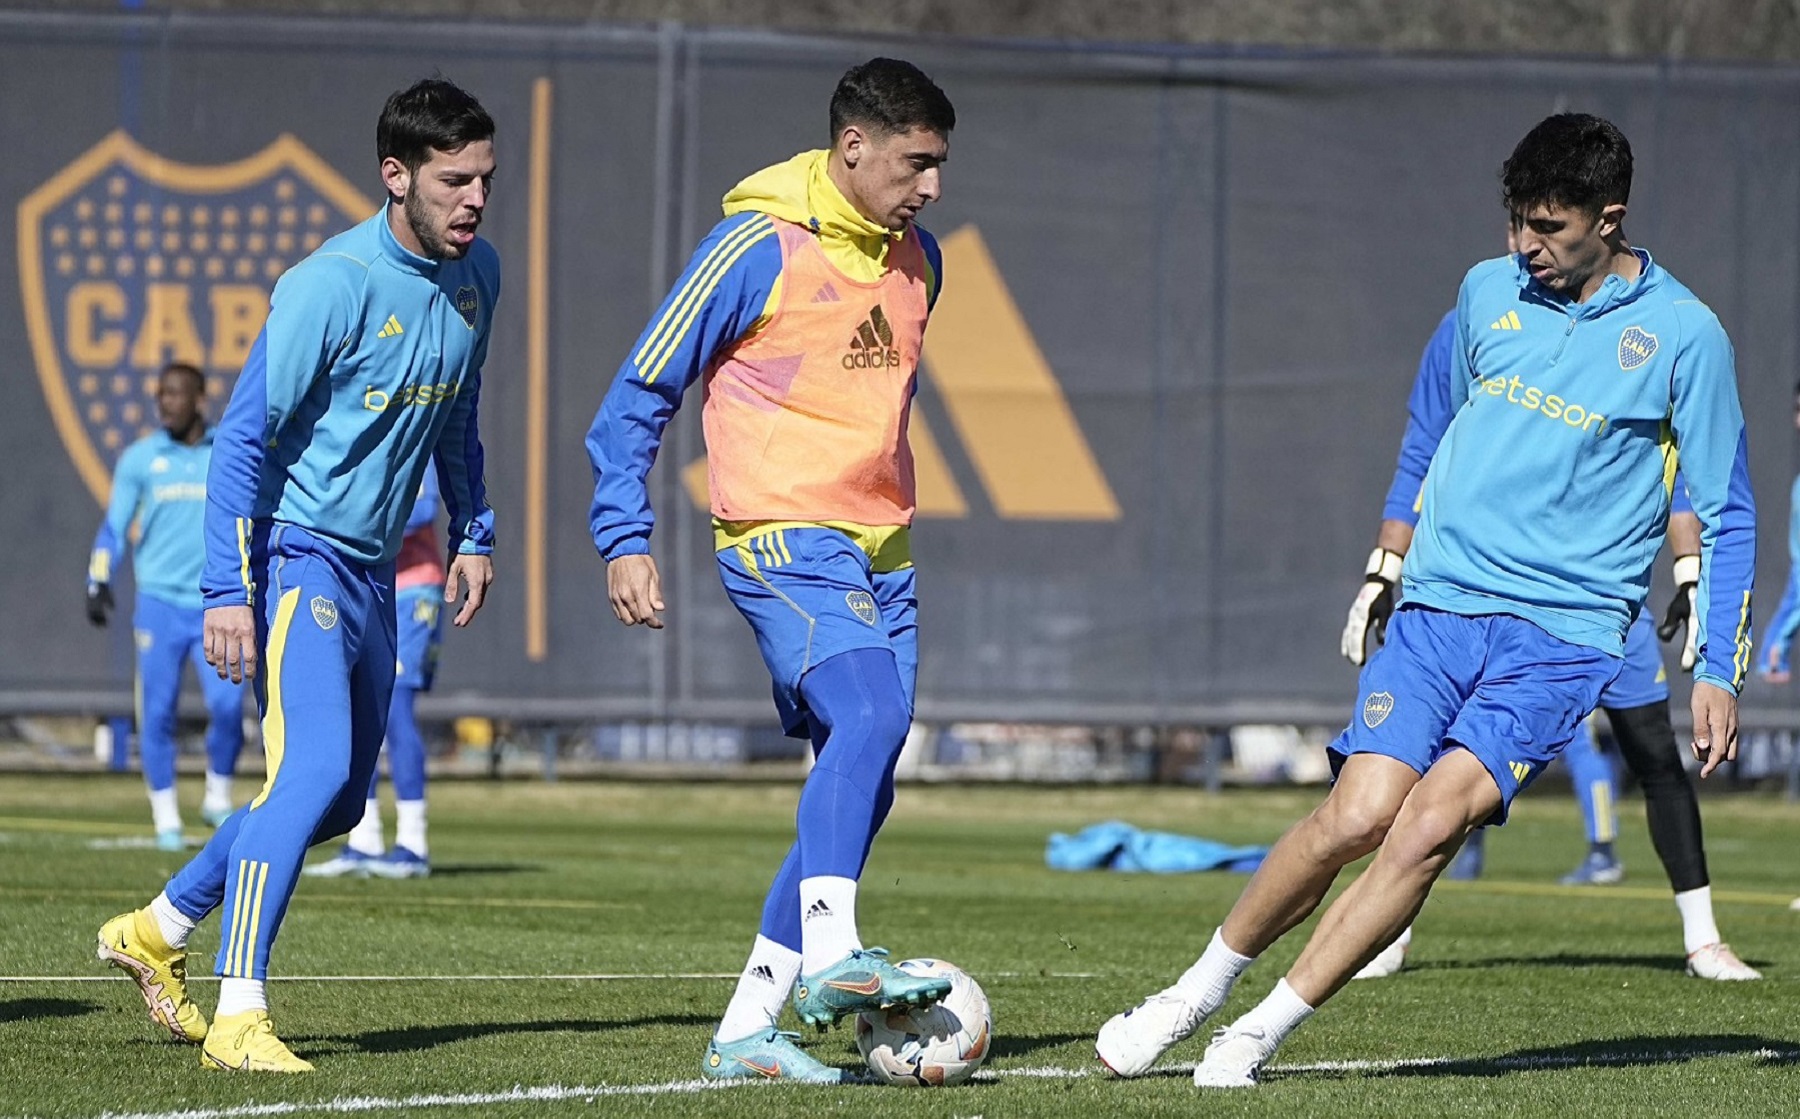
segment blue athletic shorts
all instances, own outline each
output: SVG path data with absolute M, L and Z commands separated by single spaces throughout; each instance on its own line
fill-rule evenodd
M 1502 803 L 1491 823 L 1503 823 L 1513 798 L 1534 780 L 1579 731 L 1603 691 L 1621 671 L 1623 658 L 1556 638 L 1531 623 L 1508 615 L 1463 616 L 1420 606 L 1404 606 L 1392 617 L 1386 641 L 1361 672 L 1356 716 L 1331 747 L 1334 768 L 1352 753 L 1375 753 L 1397 759 L 1423 774 L 1449 749 L 1460 745 L 1481 761 L 1500 789 Z
M 1624 655 L 1624 665 L 1617 678 L 1602 693 L 1598 706 L 1613 709 L 1628 709 L 1666 701 L 1669 696 L 1666 672 L 1659 643 L 1647 609 L 1640 612 L 1627 634 Z
M 810 668 L 837 654 L 861 648 L 886 648 L 894 654 L 910 709 L 917 671 L 917 606 L 914 568 L 884 573 L 871 572 L 868 556 L 844 533 L 828 528 L 778 528 L 716 554 L 726 594 L 750 624 L 772 678 L 774 700 L 786 733 L 805 738 L 807 706 L 800 693 L 800 681 Z
M 439 657 L 442 635 L 442 586 L 429 584 L 401 589 L 396 596 L 397 621 L 396 638 L 396 685 L 424 692 L 431 690 Z

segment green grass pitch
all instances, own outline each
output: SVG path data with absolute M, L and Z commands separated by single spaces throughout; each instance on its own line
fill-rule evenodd
M 866 874 L 858 915 L 869 943 L 953 960 L 980 977 L 995 1006 L 997 1047 L 981 1082 L 942 1091 L 761 1085 L 695 1091 L 701 1049 L 732 987 L 729 978 L 647 978 L 657 974 L 736 973 L 753 936 L 762 893 L 790 838 L 797 789 L 786 784 L 440 783 L 432 789 L 433 878 L 406 882 L 302 880 L 277 949 L 277 976 L 453 977 L 340 981 L 294 978 L 270 985 L 278 1028 L 320 1071 L 295 1078 L 203 1072 L 194 1051 L 154 1032 L 135 993 L 124 981 L 0 981 L 0 1117 L 143 1115 L 779 1116 L 1474 1115 L 1800 1114 L 1800 918 L 1786 904 L 1800 889 L 1800 811 L 1761 795 L 1710 796 L 1703 801 L 1720 923 L 1737 950 L 1769 977 L 1760 984 L 1711 984 L 1684 977 L 1679 926 L 1634 798 L 1623 805 L 1625 886 L 1579 890 L 1554 886 L 1584 846 L 1566 793 L 1540 789 L 1490 841 L 1484 881 L 1442 884 L 1421 916 L 1410 969 L 1395 980 L 1354 984 L 1292 1037 L 1259 1089 L 1200 1097 L 1183 1071 L 1122 1083 L 1099 1075 L 1091 1040 L 1104 1019 L 1170 980 L 1196 956 L 1244 880 L 1231 874 L 1161 877 L 1049 872 L 1041 862 L 1046 834 L 1112 818 L 1239 842 L 1268 842 L 1318 798 L 1316 789 L 1205 794 L 1189 790 L 905 787 Z M 94 931 L 105 918 L 152 897 L 178 859 L 115 842 L 148 834 L 148 813 L 136 778 L 8 776 L 0 784 L 0 966 L 6 977 L 110 977 L 93 958 Z M 1298 951 L 1306 925 L 1249 972 L 1221 1018 L 1232 1018 L 1266 993 Z M 848 1023 L 805 1043 L 828 1063 L 857 1063 Z M 219 928 L 210 920 L 195 937 L 194 975 L 207 975 Z M 1192 1063 L 1203 1040 L 1171 1052 L 1170 1063 Z M 209 1012 L 217 987 L 201 981 L 196 994 Z

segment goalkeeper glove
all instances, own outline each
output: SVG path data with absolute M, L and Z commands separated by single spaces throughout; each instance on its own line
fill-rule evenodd
M 1350 663 L 1361 666 L 1367 658 L 1370 633 L 1374 634 L 1376 644 L 1383 642 L 1388 621 L 1394 610 L 1394 587 L 1400 576 L 1403 558 L 1401 554 L 1378 547 L 1371 552 L 1366 567 L 1366 579 L 1353 602 L 1340 641 L 1340 652 Z
M 98 628 L 108 626 L 108 616 L 114 605 L 109 583 L 90 583 L 87 590 L 86 603 L 86 611 L 89 622 Z
M 1677 556 L 1672 567 L 1677 589 L 1656 632 L 1659 639 L 1666 643 L 1672 640 L 1678 631 L 1685 630 L 1680 659 L 1682 671 L 1693 672 L 1697 659 L 1697 629 L 1693 617 L 1701 558 L 1697 555 Z

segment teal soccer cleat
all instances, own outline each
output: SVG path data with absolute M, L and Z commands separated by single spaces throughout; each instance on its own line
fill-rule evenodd
M 702 1066 L 704 1077 L 720 1080 L 757 1078 L 819 1084 L 848 1084 L 861 1082 L 857 1076 L 845 1070 L 822 1064 L 795 1045 L 799 1034 L 770 1029 L 733 1042 L 720 1042 L 716 1037 L 709 1042 Z
M 802 1021 L 822 1030 L 848 1015 L 898 1006 L 923 1007 L 941 1000 L 951 989 L 951 980 L 945 977 L 924 977 L 911 975 L 888 962 L 885 948 L 856 949 L 836 963 L 810 976 L 802 976 L 794 992 L 794 1007 Z

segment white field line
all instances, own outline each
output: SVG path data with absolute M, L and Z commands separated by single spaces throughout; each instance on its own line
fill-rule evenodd
M 694 1079 L 637 1085 L 596 1085 L 517 1087 L 503 1092 L 418 1095 L 402 1097 L 342 1096 L 327 1100 L 274 1102 L 213 1109 L 191 1109 L 162 1112 L 106 1112 L 97 1119 L 253 1119 L 264 1116 L 402 1111 L 434 1107 L 489 1107 L 500 1104 L 586 1100 L 623 1096 L 673 1095 L 770 1083 L 766 1081 L 715 1081 Z M 1747 1050 L 1643 1050 L 1607 1053 L 1481 1058 L 1428 1057 L 1393 1060 L 1355 1060 L 1272 1066 L 1270 1072 L 1285 1075 L 1319 1072 L 1388 1072 L 1411 1069 L 1452 1068 L 1465 1065 L 1483 1072 L 1544 1070 L 1577 1067 L 1609 1067 L 1727 1057 L 1792 1060 L 1800 1057 L 1800 1047 Z M 1006 1078 L 1077 1079 L 1101 1076 L 1098 1069 L 1051 1066 L 1032 1066 L 979 1072 L 976 1079 L 991 1080 Z M 1191 1072 L 1193 1063 L 1162 1066 L 1162 1073 Z
M 323 975 L 269 976 L 268 982 L 502 982 L 569 981 L 614 982 L 677 980 L 718 980 L 737 979 L 741 973 L 590 973 L 568 974 L 448 974 L 426 975 Z M 32 975 L 0 976 L 0 983 L 72 983 L 129 981 L 131 977 L 120 974 L 97 974 L 93 975 Z M 984 972 L 982 977 L 993 979 L 1087 979 L 1102 978 L 1099 973 Z M 218 982 L 217 976 L 189 976 L 188 983 Z

